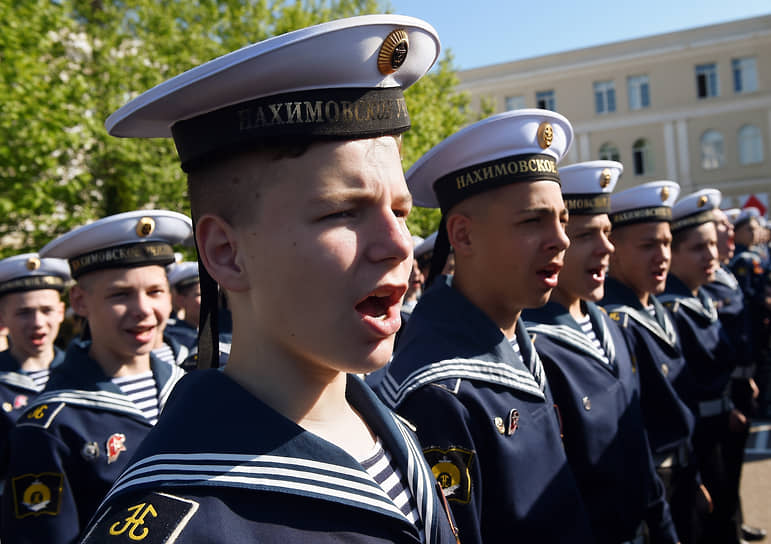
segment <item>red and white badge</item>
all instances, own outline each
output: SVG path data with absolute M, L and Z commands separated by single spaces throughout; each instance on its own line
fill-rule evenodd
M 14 409 L 18 409 L 27 406 L 28 402 L 28 396 L 19 394 L 15 397 L 13 403 Z
M 126 451 L 125 442 L 126 438 L 124 434 L 116 433 L 109 437 L 106 443 L 106 449 L 108 456 L 108 464 L 116 461 L 121 452 Z

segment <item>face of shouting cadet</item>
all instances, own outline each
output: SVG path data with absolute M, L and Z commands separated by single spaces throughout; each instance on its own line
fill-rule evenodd
M 20 363 L 29 358 L 34 358 L 46 354 L 53 356 L 53 345 L 64 317 L 64 304 L 60 299 L 60 295 L 58 291 L 51 289 L 40 289 L 31 291 L 11 293 L 6 295 L 0 299 L 0 323 L 8 328 L 12 354 Z
M 591 215 L 572 215 L 567 226 L 567 234 L 570 241 L 570 246 L 565 255 L 564 261 L 564 267 L 559 276 L 559 284 L 554 295 L 559 297 L 561 302 L 566 300 L 573 301 L 578 299 L 596 302 L 603 298 L 605 277 L 614 248 L 609 239 L 611 224 L 606 214 L 593 214 Z
M 715 225 L 712 221 L 695 227 L 688 228 L 686 232 L 677 235 L 682 237 L 672 252 L 672 266 L 671 271 L 694 293 L 700 286 L 712 281 L 718 264 L 717 239 Z
M 615 249 L 611 259 L 610 275 L 634 291 L 643 304 L 647 304 L 649 294 L 658 294 L 664 291 L 671 260 L 671 245 L 672 239 L 669 223 L 664 221 L 657 221 L 627 225 L 614 229 L 610 237 Z
M 251 318 L 246 332 L 281 364 L 295 364 L 309 371 L 329 374 L 340 372 L 369 372 L 383 366 L 391 355 L 395 333 L 399 330 L 401 301 L 406 292 L 412 264 L 412 239 L 405 222 L 412 202 L 402 171 L 398 141 L 393 136 L 374 139 L 314 144 L 299 157 L 260 162 L 261 178 L 255 184 L 257 214 L 234 229 L 238 253 L 240 292 L 230 293 L 234 311 Z M 239 163 L 245 175 L 257 166 L 247 159 Z M 234 327 L 240 326 L 241 317 L 234 314 Z M 239 331 L 234 328 L 234 343 Z

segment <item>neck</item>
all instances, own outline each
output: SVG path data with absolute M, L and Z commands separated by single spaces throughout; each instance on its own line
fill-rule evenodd
M 299 360 L 295 354 L 270 345 L 270 342 L 249 342 L 246 346 L 238 340 L 242 338 L 254 338 L 253 331 L 244 336 L 234 325 L 232 347 L 225 373 L 249 392 L 276 411 L 305 429 L 342 448 L 358 459 L 366 457 L 374 446 L 374 438 L 370 430 L 346 399 L 347 373 L 319 364 L 315 361 Z
M 89 356 L 97 362 L 107 377 L 119 377 L 132 375 L 142 373 L 150 370 L 150 357 L 149 353 L 126 357 L 115 353 L 106 346 L 102 346 L 99 342 L 93 341 L 89 350 Z
M 493 321 L 507 338 L 513 338 L 516 331 L 516 325 L 521 313 L 522 308 L 513 307 L 507 300 L 503 300 L 494 293 L 489 293 L 479 288 L 480 284 L 478 277 L 475 282 L 472 274 L 466 274 L 456 265 L 455 273 L 452 286 L 462 294 Z
M 564 291 L 557 287 L 552 292 L 550 299 L 552 301 L 558 303 L 567 309 L 569 314 L 575 319 L 582 319 L 585 315 L 582 306 L 582 299 Z
M 32 371 L 43 370 L 49 367 L 54 357 L 54 349 L 53 345 L 47 347 L 40 352 L 32 355 L 22 353 L 14 348 L 12 343 L 10 350 L 11 355 L 19 362 L 20 369 L 27 372 Z

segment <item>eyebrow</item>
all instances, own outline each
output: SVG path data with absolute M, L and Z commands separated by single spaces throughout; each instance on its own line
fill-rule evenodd
M 348 189 L 326 191 L 314 196 L 311 200 L 311 204 L 322 205 L 334 205 L 344 203 L 370 202 L 379 199 L 378 194 L 369 189 L 348 188 Z M 407 191 L 394 195 L 392 200 L 395 205 L 412 205 L 413 199 L 411 194 Z

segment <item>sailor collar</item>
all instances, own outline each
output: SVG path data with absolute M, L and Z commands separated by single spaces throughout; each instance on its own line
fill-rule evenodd
M 448 380 L 467 380 L 490 383 L 525 393 L 545 402 L 546 396 L 530 370 L 541 366 L 523 323 L 518 321 L 516 335 L 521 358 L 516 355 L 509 341 L 494 322 L 456 289 L 442 281 L 436 281 L 421 298 L 400 341 L 401 347 L 388 367 L 383 379 L 381 392 L 385 401 L 393 410 L 412 392 L 428 384 Z M 422 325 L 427 323 L 451 342 L 433 344 L 429 353 L 418 353 L 419 357 L 399 358 L 400 354 L 412 348 L 410 344 L 414 341 L 420 345 L 421 337 L 426 331 L 420 330 Z
M 33 379 L 21 371 L 19 363 L 8 349 L 0 353 L 0 383 L 31 392 L 38 393 L 42 391 L 43 387 L 36 385 Z M 52 370 L 60 365 L 64 359 L 64 352 L 58 348 L 54 346 L 54 358 L 49 368 Z
M 710 323 L 715 323 L 718 319 L 718 314 L 712 299 L 708 296 L 703 288 L 699 287 L 695 296 L 679 278 L 670 273 L 667 279 L 667 284 L 666 291 L 659 297 L 663 303 L 670 305 L 672 307 L 672 311 L 676 313 L 680 307 L 685 308 L 691 316 L 703 322 Z
M 676 348 L 678 344 L 677 334 L 667 312 L 654 294 L 649 294 L 649 302 L 654 308 L 655 317 L 650 315 L 647 309 L 643 307 L 633 290 L 609 276 L 606 281 L 603 305 L 610 312 L 618 312 L 626 314 L 637 323 L 672 348 Z
M 217 370 L 200 370 L 186 376 L 177 386 L 165 417 L 159 421 L 156 431 L 145 440 L 135 458 L 140 460 L 129 467 L 115 483 L 105 500 L 136 489 L 195 488 L 244 488 L 259 492 L 275 492 L 299 495 L 378 512 L 412 527 L 381 488 L 359 463 L 345 451 L 299 426 L 275 411 L 245 390 L 225 374 Z M 388 411 L 359 378 L 349 375 L 346 394 L 349 401 L 364 417 L 402 471 L 418 506 L 428 542 L 438 540 L 439 519 L 444 513 L 432 490 L 436 487 L 435 479 L 425 463 L 419 446 L 399 417 Z M 205 395 L 208 399 L 218 399 L 227 409 L 225 414 L 231 421 L 222 422 L 223 410 L 214 411 L 195 400 Z M 232 433 L 234 427 L 244 429 L 244 433 Z M 250 432 L 259 421 L 260 432 Z

